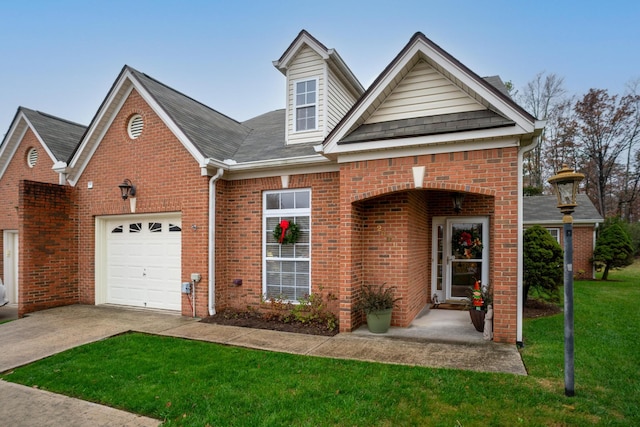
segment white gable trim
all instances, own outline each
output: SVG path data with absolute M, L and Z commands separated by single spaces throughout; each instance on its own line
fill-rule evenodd
M 466 140 L 462 142 L 450 143 L 433 144 L 425 145 L 420 143 L 424 137 L 417 137 L 413 138 L 406 138 L 413 144 L 398 146 L 389 148 L 379 147 L 375 147 L 372 142 L 363 144 L 370 144 L 367 151 L 350 152 L 346 152 L 337 156 L 337 163 L 344 163 L 360 161 L 376 160 L 382 158 L 397 158 L 438 154 L 459 152 L 503 148 L 518 147 L 518 139 L 513 138 L 495 139 L 488 141 L 474 141 Z
M 43 140 L 32 124 L 22 110 L 20 112 L 15 119 L 0 149 L 0 179 L 4 175 L 15 155 L 19 146 L 22 142 L 28 130 L 31 129 L 38 141 L 53 163 L 55 163 L 57 160 L 47 145 Z
M 282 58 L 273 62 L 273 65 L 285 75 L 290 64 L 295 58 L 304 45 L 306 45 L 319 55 L 325 62 L 329 57 L 330 52 L 321 45 L 314 39 L 305 32 L 303 32 L 294 44 L 290 47 Z
M 119 78 L 100 109 L 82 141 L 79 148 L 70 162 L 68 178 L 70 185 L 75 186 L 111 125 L 134 88 L 150 107 L 154 111 L 194 158 L 199 166 L 206 163 L 205 158 L 194 145 L 140 83 L 129 69 L 126 69 Z
M 497 109 L 506 117 L 516 123 L 518 129 L 515 133 L 529 134 L 535 131 L 536 127 L 530 118 L 526 117 L 522 113 L 486 87 L 484 83 L 479 81 L 477 77 L 469 73 L 463 68 L 429 43 L 422 37 L 418 37 L 395 62 L 387 72 L 379 78 L 377 85 L 371 89 L 344 121 L 340 123 L 326 142 L 323 150 L 325 154 L 334 154 L 346 151 L 346 148 L 339 148 L 338 141 L 345 137 L 351 129 L 357 125 L 359 121 L 369 115 L 368 111 L 374 104 L 377 99 L 386 97 L 385 91 L 390 87 L 395 87 L 395 81 L 405 67 L 410 67 L 421 58 L 435 68 L 454 84 L 470 95 L 483 105 L 490 105 Z M 359 150 L 364 147 L 357 143 L 351 146 L 350 150 Z

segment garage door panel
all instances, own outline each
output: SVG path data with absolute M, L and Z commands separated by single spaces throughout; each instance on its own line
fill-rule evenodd
M 142 307 L 181 310 L 181 233 L 179 216 L 161 218 L 133 218 L 118 220 L 108 220 L 107 227 L 106 251 L 107 257 L 107 303 L 121 304 Z

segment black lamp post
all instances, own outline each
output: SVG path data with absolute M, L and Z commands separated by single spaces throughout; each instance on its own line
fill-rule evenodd
M 565 395 L 570 397 L 575 395 L 574 382 L 574 327 L 573 304 L 573 219 L 572 214 L 577 206 L 576 197 L 579 184 L 584 178 L 584 174 L 578 173 L 564 164 L 562 169 L 547 181 L 555 188 L 558 200 L 558 207 L 563 215 L 564 245 L 564 369 Z

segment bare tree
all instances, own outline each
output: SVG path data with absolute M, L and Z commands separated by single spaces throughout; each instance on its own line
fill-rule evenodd
M 582 171 L 591 176 L 594 182 L 598 210 L 605 217 L 611 211 L 606 207 L 608 185 L 620 157 L 629 147 L 637 136 L 634 132 L 636 126 L 634 122 L 637 98 L 631 95 L 626 95 L 620 98 L 616 95 L 609 95 L 607 90 L 597 89 L 591 89 L 584 97 L 575 104 L 576 121 L 575 125 L 576 137 L 587 163 L 582 166 L 592 169 Z
M 544 72 L 539 72 L 526 86 L 522 94 L 518 96 L 518 100 L 526 110 L 539 119 L 548 119 L 556 107 L 563 102 L 566 91 L 563 87 L 564 78 L 560 77 L 553 73 L 547 74 Z M 539 144 L 532 150 L 525 155 L 524 164 L 524 172 L 528 179 L 528 186 L 542 189 L 543 185 L 543 179 L 544 163 L 543 154 L 546 148 L 549 144 L 547 137 L 547 131 L 543 130 Z

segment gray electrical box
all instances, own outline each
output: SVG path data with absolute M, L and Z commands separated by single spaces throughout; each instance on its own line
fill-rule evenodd
M 182 284 L 182 288 L 181 292 L 185 294 L 190 294 L 191 292 L 191 282 L 183 282 Z

